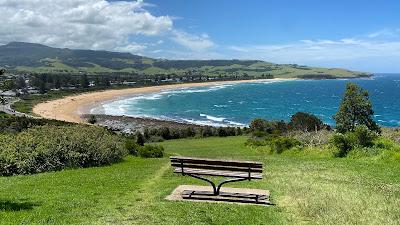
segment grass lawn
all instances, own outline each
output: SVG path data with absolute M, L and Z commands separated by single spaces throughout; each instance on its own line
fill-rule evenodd
M 94 168 L 69 170 L 25 176 L 0 177 L 0 224 L 7 224 L 303 224 L 400 224 L 400 164 L 369 160 L 335 159 L 320 155 L 267 155 L 244 146 L 245 137 L 232 137 L 169 141 L 162 143 L 168 154 L 216 158 L 257 160 L 265 163 L 264 179 L 260 181 L 244 182 L 228 185 L 235 187 L 250 187 L 271 190 L 272 201 L 276 206 L 269 207 L 226 204 L 179 202 L 170 202 L 163 199 L 179 184 L 203 184 L 203 182 L 173 174 L 168 158 L 158 159 L 146 159 L 127 157 L 124 162 L 109 166 Z

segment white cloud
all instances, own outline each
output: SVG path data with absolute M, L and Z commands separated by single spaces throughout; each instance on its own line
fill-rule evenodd
M 215 44 L 211 41 L 209 36 L 207 34 L 197 35 L 190 34 L 183 31 L 174 30 L 172 33 L 173 35 L 171 39 L 177 43 L 193 51 L 201 52 L 210 49 L 210 48 L 215 46 Z
M 110 2 L 102 0 L 0 0 L 0 8 L 2 21 L 0 24 L 0 43 L 6 43 L 12 41 L 22 41 L 40 43 L 58 47 L 80 48 L 114 50 L 121 50 L 123 49 L 134 52 L 141 51 L 147 47 L 130 41 L 131 37 L 137 35 L 153 36 L 156 35 L 163 35 L 169 32 L 173 29 L 173 19 L 167 16 L 155 16 L 145 9 L 146 4 L 141 1 L 124 1 Z
M 113 50 L 120 52 L 131 52 L 138 53 L 144 51 L 147 47 L 146 45 L 134 43 L 133 42 L 125 46 L 117 47 Z
M 370 38 L 399 38 L 400 36 L 400 29 L 390 29 L 387 28 L 380 30 L 376 32 L 371 33 L 367 35 Z
M 348 67 L 353 64 L 350 68 L 380 70 L 385 68 L 380 66 L 382 61 L 400 61 L 400 40 L 373 39 L 367 36 L 362 38 L 348 38 L 337 40 L 303 40 L 296 42 L 287 44 L 267 45 L 261 45 L 229 46 L 228 50 L 232 52 L 239 58 L 254 59 L 259 59 L 279 63 L 293 63 L 313 65 L 319 65 L 335 67 Z

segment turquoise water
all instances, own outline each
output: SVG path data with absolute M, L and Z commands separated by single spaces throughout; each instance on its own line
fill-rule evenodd
M 400 74 L 381 74 L 369 79 L 335 80 L 306 80 L 284 81 L 272 81 L 260 83 L 253 83 L 215 86 L 211 87 L 178 89 L 179 90 L 167 90 L 157 93 L 142 95 L 138 95 L 127 98 L 105 103 L 100 108 L 94 109 L 92 113 L 102 113 L 114 115 L 141 116 L 187 122 L 199 124 L 220 126 L 229 125 L 245 125 L 255 118 L 264 118 L 270 120 L 289 120 L 291 115 L 299 111 L 313 113 L 329 124 L 334 125 L 332 117 L 337 110 L 347 82 L 355 82 L 369 91 L 374 108 L 376 121 L 383 126 L 400 126 Z

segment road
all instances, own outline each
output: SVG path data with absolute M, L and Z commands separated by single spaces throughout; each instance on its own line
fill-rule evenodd
M 6 104 L 0 106 L 0 111 L 2 111 L 10 115 L 12 115 L 20 117 L 24 117 L 37 118 L 30 115 L 24 113 L 18 112 L 13 109 L 12 109 L 11 105 L 20 100 L 21 99 L 15 98 L 17 99 L 12 99 L 8 98 L 7 100 L 6 98 Z

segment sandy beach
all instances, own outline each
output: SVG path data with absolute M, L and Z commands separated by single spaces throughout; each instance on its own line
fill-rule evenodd
M 165 90 L 195 87 L 202 87 L 222 85 L 244 83 L 249 83 L 271 81 L 288 80 L 281 78 L 277 78 L 273 79 L 242 80 L 232 81 L 221 81 L 197 83 L 187 83 L 166 85 L 145 87 L 121 89 L 117 90 L 109 90 L 93 92 L 70 96 L 60 99 L 44 102 L 37 105 L 32 109 L 34 113 L 44 118 L 60 120 L 70 122 L 81 123 L 85 123 L 84 119 L 81 118 L 82 115 L 89 113 L 90 109 L 106 101 L 107 101 L 126 96 L 131 96 L 137 94 L 145 94 L 159 92 Z

